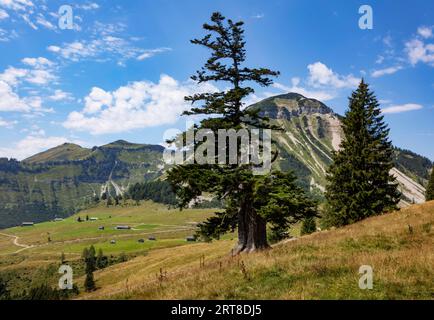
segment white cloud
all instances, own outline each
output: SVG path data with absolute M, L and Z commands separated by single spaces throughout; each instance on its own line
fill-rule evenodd
M 276 95 L 276 93 L 270 92 L 262 92 L 259 94 L 254 94 L 256 93 L 251 94 L 246 98 L 243 101 L 243 109 L 256 103 L 261 101 L 265 99 Z
M 17 121 L 10 121 L 4 120 L 4 119 L 0 117 L 0 127 L 2 127 L 10 129 L 14 127 L 17 123 Z
M 330 68 L 321 62 L 318 61 L 307 66 L 309 74 L 306 81 L 306 86 L 300 85 L 301 81 L 298 77 L 291 78 L 291 87 L 280 83 L 274 83 L 273 87 L 285 92 L 293 92 L 298 93 L 308 98 L 313 98 L 322 101 L 328 101 L 337 97 L 340 90 L 345 89 L 355 89 L 359 84 L 361 80 L 351 74 L 347 75 L 341 75 L 335 72 Z
M 292 85 L 293 86 L 286 86 L 282 84 L 278 83 L 273 83 L 273 87 L 287 93 L 292 92 L 298 93 L 308 98 L 316 99 L 320 101 L 326 101 L 334 99 L 336 95 L 329 92 L 324 91 L 320 90 L 311 90 L 304 88 L 299 85 L 300 83 L 300 79 L 295 77 L 291 79 Z
M 121 22 L 115 23 L 104 23 L 97 21 L 95 21 L 93 26 L 91 30 L 93 36 L 98 37 L 119 34 L 125 31 L 127 27 L 127 25 Z
M 358 86 L 360 79 L 355 77 L 351 74 L 346 76 L 340 75 L 336 73 L 330 68 L 329 68 L 324 64 L 320 62 L 315 62 L 315 63 L 308 65 L 309 75 L 308 81 L 311 86 L 315 87 L 319 87 L 326 86 L 338 89 L 345 88 L 353 88 Z
M 144 50 L 144 52 L 137 57 L 137 60 L 141 61 L 152 57 L 159 53 L 168 52 L 166 51 L 171 51 L 171 48 L 158 48 L 154 49 Z
M 410 111 L 419 110 L 423 108 L 423 106 L 418 104 L 410 103 L 409 104 L 397 105 L 387 107 L 382 109 L 382 112 L 385 114 L 389 114 L 406 112 Z
M 55 90 L 54 94 L 50 96 L 49 97 L 50 100 L 56 101 L 69 100 L 73 99 L 71 93 L 63 91 L 59 89 Z
M 0 10 L 0 20 L 1 20 L 5 19 L 9 17 L 9 15 L 5 10 L 1 9 Z
M 97 55 L 98 48 L 95 44 L 89 43 L 76 41 L 74 42 L 65 44 L 62 48 L 57 46 L 50 46 L 46 49 L 51 52 L 60 54 L 63 58 L 68 59 L 73 61 L 77 61 L 81 58 L 85 58 Z
M 31 91 L 33 90 L 28 90 L 28 94 L 25 98 L 20 97 L 18 93 L 21 84 L 40 86 L 45 85 L 52 81 L 56 80 L 57 78 L 52 69 L 54 63 L 43 57 L 37 58 L 24 58 L 21 62 L 31 68 L 21 68 L 9 67 L 0 74 L 0 111 L 27 112 L 51 112 L 52 109 L 42 107 L 42 99 Z
M 56 28 L 57 27 L 43 17 L 42 15 L 39 15 L 36 20 L 36 23 L 50 30 L 55 30 Z
M 76 8 L 84 10 L 95 10 L 99 8 L 99 5 L 96 3 L 88 3 L 86 4 L 80 5 L 76 5 Z
M 132 59 L 143 60 L 154 56 L 157 54 L 172 50 L 169 48 L 143 49 L 133 46 L 126 40 L 122 38 L 109 35 L 101 37 L 103 38 L 89 41 L 77 41 L 65 44 L 61 47 L 53 45 L 47 47 L 48 51 L 58 54 L 65 59 L 77 62 L 83 59 L 95 58 L 98 61 L 105 61 L 113 59 L 117 59 L 120 65 L 123 65 L 126 60 Z
M 391 100 L 387 99 L 381 99 L 377 101 L 381 104 L 390 104 L 393 102 Z
M 26 112 L 30 111 L 30 106 L 15 93 L 10 85 L 4 81 L 0 81 L 0 111 L 9 111 Z
M 26 69 L 12 67 L 8 67 L 3 73 L 0 73 L 0 81 L 3 81 L 10 85 L 14 86 L 18 84 L 19 81 L 27 75 L 28 75 L 28 70 Z
M 99 88 L 92 88 L 91 92 L 85 99 L 85 108 L 80 112 L 74 111 L 69 114 L 67 119 L 63 124 L 65 128 L 83 131 L 88 131 L 92 134 L 97 134 L 118 133 L 140 128 L 152 127 L 167 124 L 171 124 L 176 122 L 183 111 L 188 109 L 191 105 L 184 101 L 184 97 L 192 94 L 196 92 L 211 91 L 217 90 L 215 87 L 209 84 L 198 85 L 191 82 L 181 83 L 167 75 L 161 75 L 159 82 L 155 83 L 147 81 L 133 82 L 121 87 L 114 91 L 108 92 Z
M 251 17 L 254 19 L 260 19 L 264 18 L 265 15 L 262 13 L 258 13 L 260 14 L 256 14 Z
M 307 66 L 309 74 L 305 82 L 305 86 L 301 85 L 301 79 L 297 77 L 291 78 L 291 87 L 280 83 L 274 83 L 273 87 L 285 92 L 293 92 L 298 93 L 308 98 L 312 98 L 321 101 L 328 101 L 337 97 L 340 90 L 349 88 L 352 89 L 358 86 L 360 79 L 351 74 L 347 75 L 341 75 L 335 72 L 330 68 L 321 62 L 318 61 Z
M 22 14 L 21 16 L 23 19 L 32 29 L 37 30 L 38 30 L 38 28 L 33 22 L 30 18 L 28 14 Z
M 7 18 L 11 16 L 12 22 L 16 23 L 18 19 L 21 19 L 29 26 L 34 30 L 38 30 L 41 26 L 50 30 L 57 30 L 56 24 L 49 21 L 45 16 L 45 14 L 49 14 L 47 5 L 45 4 L 46 0 L 38 0 L 34 3 L 29 0 L 0 0 L 0 7 L 6 8 L 9 11 L 4 10 L 0 8 L 0 20 Z
M 379 55 L 376 60 L 375 63 L 378 64 L 382 64 L 385 59 L 385 57 L 381 55 Z
M 56 79 L 55 75 L 51 73 L 51 71 L 39 69 L 34 69 L 36 70 L 30 70 L 29 75 L 26 79 L 29 83 L 40 85 L 48 84 L 50 82 Z
M 111 105 L 113 98 L 112 94 L 101 89 L 97 87 L 93 87 L 90 93 L 86 98 L 85 96 L 85 107 L 83 111 L 85 113 L 89 114 L 93 114 L 99 112 L 103 106 L 107 107 Z
M 402 66 L 393 66 L 395 67 L 383 68 L 385 69 L 374 70 L 371 74 L 371 76 L 375 78 L 380 77 L 384 75 L 388 75 L 393 74 L 402 69 Z
M 0 148 L 0 157 L 17 158 L 15 159 L 21 160 L 25 159 L 33 155 L 48 149 L 55 147 L 64 143 L 71 142 L 75 142 L 65 137 L 45 136 L 45 132 L 40 131 L 38 132 L 34 132 L 27 136 L 23 139 L 17 142 L 11 147 L 6 147 Z
M 54 63 L 51 61 L 43 57 L 39 57 L 37 58 L 25 58 L 21 60 L 22 62 L 23 63 L 30 66 L 38 68 L 42 68 L 46 66 L 52 66 Z
M 0 28 L 0 42 L 6 42 L 10 41 L 10 40 L 18 37 L 18 33 L 14 30 L 7 30 Z
M 120 35 L 126 29 L 126 25 L 122 23 L 110 24 L 106 24 L 96 21 L 90 30 L 90 38 L 87 40 L 76 41 L 59 45 L 51 45 L 47 47 L 47 50 L 58 55 L 62 58 L 76 62 L 83 60 L 92 59 L 99 62 L 103 62 L 116 60 L 119 66 L 124 66 L 126 61 L 131 59 L 135 59 L 140 61 L 171 50 L 171 48 L 164 47 L 147 49 L 140 48 L 135 43 L 135 37 L 124 37 Z
M 43 58 L 37 58 L 34 62 L 32 57 L 23 59 L 23 63 L 34 67 L 30 69 L 17 68 L 13 67 L 9 67 L 2 73 L 0 73 L 0 80 L 5 82 L 15 87 L 20 81 L 25 81 L 32 84 L 40 85 L 44 85 L 57 78 L 51 69 L 52 64 L 42 64 L 40 59 L 50 60 Z
M 392 47 L 393 46 L 392 43 L 392 37 L 390 35 L 386 35 L 388 36 L 385 36 L 382 40 L 384 44 L 388 47 Z
M 0 6 L 10 9 L 15 10 L 24 10 L 28 7 L 32 7 L 35 5 L 29 0 L 0 0 Z
M 57 46 L 52 45 L 48 47 L 47 46 L 47 50 L 52 52 L 57 53 L 61 52 L 61 48 Z
M 427 63 L 434 67 L 434 44 L 426 44 L 422 41 L 418 39 L 412 39 L 405 44 L 405 51 L 407 52 L 408 58 L 411 64 L 415 65 L 420 62 Z
M 419 27 L 417 31 L 419 35 L 426 39 L 429 38 L 431 38 L 433 36 L 433 32 L 432 31 L 433 27 L 422 26 L 420 27 Z

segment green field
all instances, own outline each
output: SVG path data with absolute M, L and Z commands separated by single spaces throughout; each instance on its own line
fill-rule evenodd
M 138 206 L 98 207 L 87 210 L 62 221 L 41 223 L 31 227 L 17 227 L 0 231 L 0 278 L 5 279 L 11 292 L 17 297 L 29 288 L 46 284 L 56 288 L 59 277 L 60 255 L 64 251 L 67 262 L 74 269 L 74 281 L 80 291 L 73 299 L 415 299 L 432 299 L 433 262 L 433 232 L 434 202 L 413 206 L 400 211 L 368 219 L 343 228 L 323 231 L 276 244 L 272 250 L 234 257 L 229 254 L 236 241 L 236 235 L 231 233 L 212 243 L 189 243 L 184 238 L 194 233 L 196 224 L 210 216 L 215 210 L 209 209 L 170 210 L 165 206 L 149 202 L 144 202 Z M 97 290 L 88 294 L 84 290 L 84 263 L 80 257 L 83 249 L 92 244 L 110 258 L 109 266 L 94 272 Z M 357 286 L 359 277 L 358 268 L 362 265 L 371 265 L 375 271 L 374 290 L 362 291 Z M 131 230 L 118 231 L 113 228 L 119 224 L 132 226 Z M 85 218 L 86 216 L 98 218 L 97 221 L 77 222 L 78 217 Z M 159 283 L 156 277 L 161 272 L 167 275 L 163 283 Z M 157 241 L 148 241 L 150 235 L 156 236 Z M 98 226 L 105 226 L 105 231 L 98 230 Z M 298 225 L 293 231 L 294 235 L 298 233 Z M 142 244 L 137 239 L 146 239 Z M 48 243 L 48 232 L 51 239 Z M 18 245 L 13 244 L 14 238 Z
M 16 227 L 0 231 L 0 254 L 5 258 L 13 254 L 29 257 L 33 254 L 53 256 L 59 256 L 63 251 L 66 255 L 82 253 L 83 248 L 92 244 L 98 249 L 103 249 L 105 253 L 113 254 L 137 252 L 158 248 L 178 246 L 186 243 L 186 236 L 194 234 L 196 224 L 203 221 L 213 213 L 213 209 L 189 209 L 181 211 L 174 209 L 169 210 L 166 206 L 149 202 L 144 202 L 138 206 L 133 205 L 112 207 L 101 206 L 83 211 L 61 221 L 53 221 L 41 223 L 28 227 Z M 117 225 L 125 225 L 130 226 L 131 230 L 115 230 Z M 98 219 L 95 221 L 86 221 L 86 216 Z M 155 236 L 157 241 L 148 241 L 149 236 Z M 13 244 L 13 237 L 17 237 L 18 245 Z M 144 239 L 145 243 L 139 243 L 138 239 Z M 78 217 L 85 221 L 78 222 Z M 117 243 L 111 244 L 112 239 Z M 99 230 L 102 226 L 105 230 Z
M 196 225 L 212 215 L 215 210 L 211 209 L 187 209 L 182 211 L 171 209 L 164 205 L 151 202 L 143 202 L 138 205 L 131 204 L 120 206 L 98 206 L 81 212 L 63 220 L 40 223 L 27 227 L 17 227 L 0 230 L 0 278 L 8 281 L 8 287 L 14 296 L 22 296 L 24 292 L 30 288 L 46 284 L 56 287 L 59 276 L 57 271 L 61 263 L 60 257 L 63 253 L 69 265 L 73 267 L 75 277 L 81 277 L 84 273 L 84 264 L 81 258 L 82 251 L 92 244 L 98 252 L 101 248 L 105 256 L 109 257 L 110 265 L 116 265 L 123 261 L 146 256 L 151 252 L 182 246 L 189 246 L 193 244 L 186 241 L 186 237 L 195 234 Z M 115 230 L 118 225 L 130 226 L 131 230 Z M 94 221 L 86 221 L 86 217 L 98 219 Z M 150 236 L 156 237 L 155 241 L 148 240 Z M 77 283 L 80 287 L 82 281 L 78 280 Z M 82 222 L 76 221 L 80 217 Z
M 233 257 L 229 253 L 235 241 L 226 240 L 209 243 L 200 243 L 184 247 L 180 250 L 173 248 L 152 251 L 146 256 L 137 257 L 125 263 L 118 264 L 95 273 L 98 289 L 90 293 L 81 293 L 77 298 L 86 299 L 224 299 L 234 300 L 255 299 L 434 299 L 433 275 L 434 256 L 433 245 L 434 201 L 421 205 L 417 205 L 398 211 L 375 217 L 341 228 L 319 232 L 290 241 L 284 241 L 274 246 L 272 250 Z M 374 273 L 373 290 L 360 290 L 359 285 L 359 268 L 363 265 L 372 266 Z M 162 282 L 156 281 L 155 274 L 161 269 L 168 273 Z M 200 257 L 205 257 L 205 265 L 199 265 Z

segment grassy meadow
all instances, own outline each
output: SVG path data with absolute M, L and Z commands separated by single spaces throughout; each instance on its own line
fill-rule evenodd
M 73 299 L 417 299 L 434 299 L 434 244 L 433 240 L 434 202 L 414 206 L 385 215 L 371 218 L 343 228 L 323 231 L 279 243 L 268 251 L 232 257 L 231 251 L 236 241 L 235 234 L 229 234 L 211 243 L 187 243 L 185 237 L 194 233 L 194 225 L 212 215 L 213 209 L 170 210 L 165 206 L 149 202 L 144 202 L 138 206 L 112 207 L 98 207 L 83 211 L 62 221 L 41 223 L 31 227 L 18 227 L 2 230 L 0 237 L 0 276 L 7 278 L 16 292 L 41 283 L 50 283 L 54 288 L 59 278 L 57 271 L 60 264 L 60 254 L 64 251 L 67 262 L 74 268 L 74 280 L 81 293 Z M 98 290 L 90 293 L 84 292 L 84 266 L 80 258 L 82 250 L 92 244 L 103 251 L 115 263 L 94 273 Z M 371 265 L 374 271 L 374 290 L 362 290 L 357 286 L 360 276 L 358 272 L 360 265 Z M 118 231 L 113 228 L 119 224 L 132 226 L 131 230 Z M 98 221 L 77 222 L 77 218 L 98 217 Z M 292 235 L 298 235 L 300 227 L 296 226 Z M 120 261 L 115 260 L 125 254 L 128 259 Z M 157 241 L 148 241 L 150 235 L 156 236 Z M 104 226 L 106 230 L 98 230 L 98 226 Z M 145 239 L 144 243 L 139 243 L 137 239 Z
M 53 221 L 41 223 L 28 227 L 15 227 L 1 231 L 4 235 L 0 235 L 0 255 L 8 254 L 22 249 L 22 247 L 13 245 L 13 238 L 6 235 L 18 237 L 19 244 L 32 247 L 19 252 L 26 255 L 36 254 L 47 254 L 60 255 L 63 251 L 66 255 L 81 253 L 83 248 L 92 244 L 97 248 L 101 248 L 108 253 L 115 253 L 137 251 L 176 245 L 184 244 L 186 236 L 194 234 L 196 224 L 203 221 L 213 213 L 213 209 L 189 209 L 181 211 L 174 209 L 168 209 L 167 206 L 150 202 L 144 202 L 140 205 L 118 206 L 105 207 L 100 206 L 83 211 L 61 221 Z M 125 225 L 130 226 L 131 230 L 115 230 L 117 225 Z M 157 242 L 150 242 L 146 239 L 152 235 L 157 238 Z M 86 221 L 86 216 L 99 219 L 95 221 Z M 138 239 L 145 239 L 145 243 L 137 243 Z M 110 240 L 116 240 L 115 246 L 110 244 Z M 76 222 L 79 216 L 84 222 Z M 104 230 L 99 230 L 99 227 L 104 227 Z
M 171 248 L 192 245 L 186 241 L 186 237 L 194 234 L 196 224 L 203 221 L 215 211 L 210 209 L 189 209 L 181 211 L 151 202 L 143 202 L 139 205 L 111 206 L 99 206 L 81 212 L 61 221 L 52 221 L 41 223 L 28 227 L 17 227 L 0 230 L 0 278 L 7 280 L 13 294 L 20 294 L 29 288 L 46 283 L 56 287 L 59 276 L 57 271 L 61 263 L 61 255 L 64 254 L 67 263 L 73 267 L 74 275 L 77 279 L 84 274 L 84 266 L 81 256 L 83 249 L 92 245 L 98 250 L 102 249 L 104 253 L 109 259 L 111 264 L 118 264 L 124 260 L 128 260 L 138 256 L 144 256 L 157 249 Z M 131 230 L 115 230 L 116 225 L 125 225 L 130 226 Z M 86 216 L 98 219 L 95 221 L 86 221 Z M 147 239 L 151 236 L 156 237 L 155 242 Z M 77 280 L 76 284 L 80 286 L 82 280 Z M 78 222 L 78 217 L 85 221 Z M 98 228 L 104 226 L 104 231 Z M 144 239 L 143 243 L 137 240 Z
M 144 257 L 138 257 L 130 261 L 96 272 L 95 277 L 99 288 L 96 292 L 80 294 L 79 298 L 86 299 L 434 299 L 434 245 L 433 241 L 434 201 L 426 204 L 413 206 L 400 211 L 376 217 L 339 229 L 319 232 L 275 245 L 273 249 L 268 251 L 234 257 L 227 253 L 234 244 L 231 240 L 219 241 L 209 244 L 197 244 L 186 247 L 157 250 Z M 358 285 L 360 275 L 358 271 L 361 265 L 371 265 L 374 271 L 372 290 L 361 290 Z M 205 257 L 205 265 L 200 264 L 200 257 Z

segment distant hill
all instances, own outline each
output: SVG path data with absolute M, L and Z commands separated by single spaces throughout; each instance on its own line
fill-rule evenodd
M 157 145 L 134 144 L 124 141 L 118 141 L 99 147 L 88 149 L 72 144 L 65 144 L 35 155 L 21 162 L 11 159 L 0 158 L 0 228 L 21 224 L 24 221 L 40 222 L 57 217 L 68 216 L 90 205 L 93 201 L 105 192 L 113 196 L 124 193 L 130 184 L 154 179 L 162 174 L 163 166 L 162 154 L 164 147 Z
M 164 148 L 158 145 L 136 144 L 121 140 L 100 147 L 84 148 L 75 144 L 64 144 L 32 156 L 22 161 L 0 159 L 0 228 L 18 225 L 25 221 L 39 222 L 58 217 L 68 216 L 88 206 L 105 192 L 112 196 L 123 194 L 132 184 L 154 180 L 164 175 L 165 167 L 162 156 Z M 333 150 L 337 150 L 343 137 L 341 127 L 340 116 L 322 102 L 293 93 L 268 98 L 249 107 L 258 108 L 262 114 L 270 117 L 273 122 L 283 127 L 285 131 L 273 132 L 273 138 L 281 152 L 274 166 L 282 170 L 293 170 L 304 187 L 321 199 L 325 186 L 326 167 L 331 163 Z M 418 155 L 410 151 L 395 148 L 395 168 L 392 173 L 397 176 L 403 196 L 402 205 L 425 202 L 424 193 L 432 163 L 429 159 Z
M 90 149 L 84 148 L 78 145 L 69 143 L 65 143 L 65 144 L 58 146 L 43 152 L 39 153 L 28 158 L 23 161 L 30 164 L 48 162 L 54 162 L 80 160 L 84 159 L 90 156 L 92 152 Z

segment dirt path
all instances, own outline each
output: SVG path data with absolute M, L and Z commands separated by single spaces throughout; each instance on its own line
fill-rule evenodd
M 5 237 L 13 238 L 13 244 L 16 246 L 21 247 L 21 249 L 19 249 L 13 253 L 18 253 L 22 251 L 33 247 L 31 244 L 30 246 L 28 245 L 19 243 L 19 237 L 14 235 L 4 234 L 6 233 L 0 233 L 0 235 L 7 236 Z
M 130 234 L 112 235 L 107 237 L 103 236 L 96 237 L 80 238 L 76 239 L 59 241 L 55 242 L 47 243 L 36 245 L 27 245 L 19 243 L 19 238 L 18 236 L 1 233 L 0 234 L 1 235 L 11 238 L 13 238 L 13 244 L 22 248 L 12 253 L 14 254 L 32 248 L 38 248 L 50 245 L 61 244 L 69 244 L 95 240 L 108 239 L 106 240 L 112 239 L 125 238 L 137 236 L 155 235 L 158 234 L 176 232 L 183 231 L 194 230 L 194 228 L 188 227 L 179 227 L 179 228 L 168 230 L 157 230 L 153 232 L 147 232 Z M 172 226 L 175 227 L 175 225 Z

